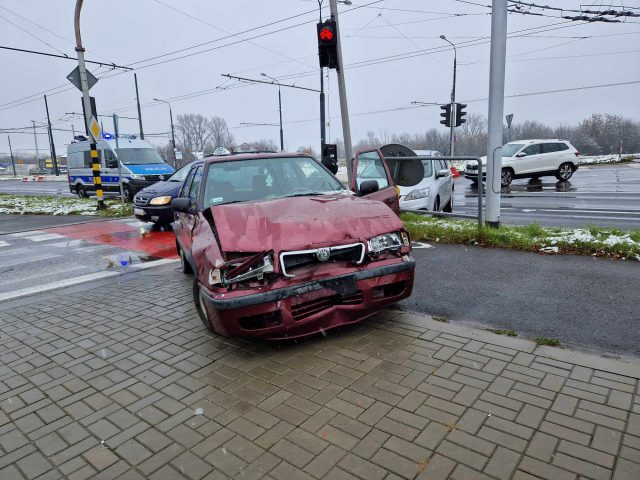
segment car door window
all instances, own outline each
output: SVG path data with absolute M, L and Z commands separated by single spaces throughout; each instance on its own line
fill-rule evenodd
M 536 145 L 531 145 L 525 148 L 523 151 L 527 156 L 536 155 L 540 153 L 540 144 L 534 144 Z
M 202 169 L 200 165 L 195 171 L 190 187 L 188 197 L 190 201 L 191 205 L 196 205 L 197 199 L 202 178 Z
M 192 184 L 196 169 L 195 168 L 190 171 L 188 176 L 181 189 L 179 197 L 183 198 L 187 198 Z
M 376 180 L 380 190 L 389 187 L 389 183 L 383 161 L 377 151 L 373 151 L 371 152 L 366 152 L 359 155 L 357 165 L 356 179 L 358 188 L 359 189 L 362 182 L 370 180 Z
M 569 146 L 567 144 L 563 143 L 557 143 L 558 151 L 564 151 L 569 150 Z
M 553 153 L 559 151 L 559 144 L 557 143 L 545 143 L 543 144 L 542 145 L 542 153 Z

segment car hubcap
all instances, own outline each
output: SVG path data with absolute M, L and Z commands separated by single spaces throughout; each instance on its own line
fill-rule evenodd
M 561 177 L 566 179 L 567 178 L 570 176 L 570 167 L 566 166 L 563 166 L 561 170 Z
M 511 174 L 507 171 L 506 171 L 502 173 L 502 176 L 503 184 L 507 184 L 510 182 L 511 178 Z

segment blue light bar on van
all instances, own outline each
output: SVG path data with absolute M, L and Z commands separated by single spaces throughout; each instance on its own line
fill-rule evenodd
M 104 131 L 102 135 L 105 140 L 109 140 L 115 137 L 112 134 L 105 132 Z

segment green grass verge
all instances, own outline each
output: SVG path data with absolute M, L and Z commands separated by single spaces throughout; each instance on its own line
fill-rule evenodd
M 437 218 L 415 214 L 403 213 L 401 217 L 413 240 L 486 246 L 536 252 L 553 253 L 564 253 L 601 256 L 640 260 L 640 229 L 625 231 L 594 226 L 580 229 L 570 229 L 551 227 L 545 227 L 535 224 L 524 226 L 514 226 L 504 225 L 498 228 L 480 227 L 474 221 Z
M 534 338 L 534 342 L 539 346 L 561 347 L 561 342 L 557 339 L 541 337 Z
M 125 217 L 132 216 L 133 213 L 131 204 L 122 205 L 119 199 L 105 199 L 106 209 L 98 211 L 96 199 L 83 199 L 72 197 L 46 196 L 26 196 L 6 194 L 0 194 L 0 213 L 9 214 L 32 215 L 91 215 L 109 217 Z

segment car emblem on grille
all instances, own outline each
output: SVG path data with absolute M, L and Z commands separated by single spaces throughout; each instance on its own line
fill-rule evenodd
M 316 255 L 319 261 L 321 262 L 325 262 L 329 260 L 330 254 L 330 248 L 320 248 L 319 250 L 318 248 Z

